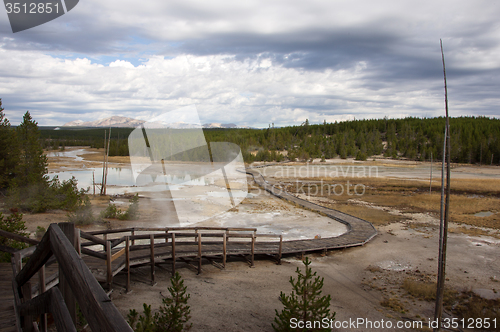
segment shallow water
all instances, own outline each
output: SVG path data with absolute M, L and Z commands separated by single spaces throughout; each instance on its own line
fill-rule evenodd
M 81 161 L 85 160 L 83 158 L 78 155 L 80 155 L 88 153 L 98 153 L 96 152 L 91 152 L 84 148 L 80 148 L 82 149 L 70 149 L 62 151 L 51 151 L 47 153 L 47 157 L 65 157 L 74 158 L 74 161 Z
M 422 164 L 398 166 L 376 165 L 366 165 L 358 164 L 328 164 L 320 165 L 316 164 L 312 165 L 283 165 L 267 167 L 258 170 L 265 176 L 297 178 L 311 178 L 326 177 L 339 179 L 348 178 L 365 178 L 388 177 L 410 179 L 430 179 L 430 164 Z M 451 173 L 452 178 L 457 178 L 500 179 L 500 168 L 485 168 L 480 170 L 476 168 L 461 166 L 452 168 Z M 432 168 L 432 177 L 433 181 L 439 181 L 441 178 L 441 165 L 434 164 Z
M 487 211 L 480 211 L 482 212 L 475 213 L 474 216 L 479 217 L 488 217 L 494 214 L 493 212 Z

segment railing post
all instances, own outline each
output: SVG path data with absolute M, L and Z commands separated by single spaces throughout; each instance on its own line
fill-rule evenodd
M 63 297 L 71 317 L 75 326 L 77 322 L 76 309 L 76 301 L 72 292 L 71 288 L 66 279 L 67 278 L 64 274 L 63 270 L 59 266 L 59 289 Z M 58 223 L 58 225 L 64 234 L 68 239 L 75 249 L 75 230 L 74 223 L 64 222 L 62 223 Z
M 81 257 L 81 238 L 80 234 L 81 230 L 79 228 L 75 228 L 75 248 L 79 256 Z
M 133 238 L 135 236 L 135 228 L 132 228 L 131 234 Z M 132 239 L 132 245 L 135 245 L 135 238 Z
M 165 243 L 168 243 L 168 236 L 166 236 L 165 239 Z M 168 235 L 169 232 L 167 228 L 165 231 L 165 235 L 166 233 Z
M 200 232 L 199 234 L 197 230 L 198 237 L 198 259 L 199 257 L 198 264 L 198 274 L 201 274 L 202 259 L 201 242 L 201 234 Z
M 39 295 L 43 294 L 46 290 L 45 269 L 45 264 L 39 271 Z M 46 332 L 47 330 L 47 314 L 44 314 L 40 315 L 40 323 L 39 327 L 42 332 Z
M 223 266 L 225 269 L 226 265 L 226 257 L 227 259 L 226 255 L 227 253 L 226 236 L 226 232 L 224 232 L 223 235 Z
M 151 272 L 151 285 L 155 285 L 155 266 L 154 247 L 154 234 L 150 234 L 150 254 Z
M 278 259 L 278 265 L 281 265 L 282 251 L 282 244 L 283 236 L 281 233 L 280 238 L 279 248 Z
M 252 233 L 251 251 L 251 267 L 254 267 L 254 260 L 255 244 L 255 240 L 256 238 L 255 233 Z
M 172 233 L 172 266 L 172 276 L 174 276 L 176 271 L 175 270 L 176 261 L 175 250 L 175 233 Z
M 126 289 L 126 293 L 129 293 L 130 291 L 130 249 L 129 238 L 127 235 L 125 242 L 125 246 L 126 264 L 127 272 Z
M 31 290 L 31 284 L 28 280 L 21 288 L 23 298 L 22 301 L 23 302 L 29 301 L 32 297 Z M 24 330 L 24 331 L 31 332 L 34 330 L 33 327 L 33 317 L 31 316 L 25 315 L 24 317 L 23 315 L 21 322 L 23 326 Z M 20 253 L 16 252 L 18 253 L 14 253 L 14 259 L 16 267 L 16 274 L 18 274 L 22 269 L 22 259 Z
M 106 253 L 106 258 L 107 278 L 107 286 L 108 290 L 111 290 L 113 278 L 112 269 L 112 262 L 111 260 L 112 256 L 111 247 L 111 243 L 110 241 L 106 241 L 105 247 Z
M 105 234 L 107 233 L 103 234 L 103 240 L 106 241 L 107 241 L 107 234 Z M 103 249 L 104 250 L 106 251 L 106 247 L 104 244 Z

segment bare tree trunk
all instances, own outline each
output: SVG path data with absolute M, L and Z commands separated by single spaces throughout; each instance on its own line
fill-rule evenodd
M 108 160 L 110 145 L 110 138 L 111 132 L 111 128 L 110 126 L 109 130 L 107 146 L 106 160 L 105 165 L 105 174 L 103 186 L 104 188 L 103 192 L 105 196 L 106 194 L 107 176 L 108 174 Z
M 439 257 L 438 274 L 436 300 L 435 311 L 435 319 L 438 323 L 438 327 L 433 330 L 439 332 L 441 323 L 445 276 L 447 242 L 447 236 L 449 217 L 450 191 L 450 154 L 451 147 L 450 138 L 449 119 L 448 108 L 447 87 L 445 65 L 444 54 L 441 40 L 441 48 L 443 67 L 444 78 L 445 96 L 446 120 L 445 135 L 443 156 L 442 173 L 441 209 L 440 224 L 440 234 Z M 446 197 L 444 205 L 444 219 L 443 216 L 444 179 L 444 170 L 445 158 L 446 160 Z
M 106 129 L 105 131 L 104 140 L 104 144 L 103 149 L 104 147 L 104 153 L 103 166 L 102 179 L 101 186 L 100 195 L 103 195 L 104 193 L 104 185 L 105 173 L 106 157 L 107 153 L 106 155 Z

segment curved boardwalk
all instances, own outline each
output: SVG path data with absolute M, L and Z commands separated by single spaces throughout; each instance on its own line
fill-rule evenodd
M 280 258 L 282 254 L 300 254 L 315 251 L 323 251 L 333 249 L 339 249 L 363 245 L 369 241 L 378 233 L 371 223 L 356 217 L 300 199 L 276 187 L 274 183 L 269 182 L 255 169 L 249 168 L 244 171 L 253 177 L 256 183 L 268 192 L 277 197 L 326 216 L 347 226 L 348 231 L 340 236 L 317 239 L 296 240 L 282 241 L 280 251 L 280 241 L 272 239 L 265 241 L 255 241 L 253 251 L 251 242 L 228 241 L 225 248 L 221 241 L 203 240 L 199 248 L 195 238 L 191 243 L 187 243 L 175 250 L 176 254 L 172 255 L 172 246 L 167 244 L 159 244 L 155 242 L 153 255 L 147 245 L 142 249 L 131 252 L 130 257 L 130 266 L 134 266 L 146 264 L 151 264 L 151 254 L 156 262 L 168 260 L 201 260 L 202 256 L 211 260 L 216 257 L 221 257 L 224 253 L 228 256 L 245 256 L 253 254 L 275 255 Z M 106 276 L 106 269 L 101 260 L 94 257 L 88 257 L 84 259 L 99 280 L 103 280 Z M 125 268 L 126 264 L 124 257 L 120 258 L 113 262 L 110 268 L 113 276 Z M 260 239 L 262 235 L 256 233 L 254 228 L 254 239 Z M 202 237 L 212 237 L 207 234 Z
M 260 172 L 253 168 L 247 168 L 246 173 L 253 176 L 256 183 L 268 192 L 277 197 L 308 209 L 322 214 L 346 225 L 348 229 L 347 232 L 337 237 L 317 239 L 283 241 L 283 246 L 282 253 L 286 254 L 320 250 L 337 249 L 363 245 L 372 239 L 378 233 L 371 223 L 362 219 L 346 214 L 339 211 L 324 207 L 296 197 L 276 187 L 275 183 L 267 182 Z
M 254 255 L 263 254 L 276 257 L 280 261 L 282 254 L 301 254 L 307 252 L 344 248 L 363 245 L 373 238 L 377 232 L 371 223 L 356 217 L 300 199 L 278 188 L 275 183 L 267 181 L 256 169 L 249 168 L 244 171 L 248 174 L 252 175 L 256 183 L 268 192 L 277 197 L 310 210 L 320 213 L 347 226 L 348 231 L 340 236 L 327 238 L 315 239 L 280 241 L 280 236 L 258 234 L 256 229 L 252 228 L 244 229 L 218 229 L 220 233 L 213 233 L 218 228 L 202 227 L 194 227 L 191 234 L 181 234 L 182 230 L 169 229 L 165 228 L 158 234 L 158 230 L 144 230 L 147 234 L 135 238 L 150 239 L 149 245 L 130 245 L 130 252 L 123 256 L 124 244 L 119 248 L 116 241 L 123 244 L 123 239 L 107 239 L 107 233 L 129 233 L 130 229 L 83 233 L 82 236 L 90 242 L 81 243 L 84 261 L 97 279 L 111 284 L 114 276 L 125 269 L 130 276 L 130 267 L 141 265 L 150 265 L 152 281 L 154 282 L 154 266 L 159 263 L 167 261 L 172 261 L 174 271 L 176 261 L 194 262 L 198 263 L 198 271 L 201 271 L 202 258 L 207 259 L 221 267 L 225 266 L 226 256 L 243 256 L 253 265 Z M 12 271 L 9 264 L 5 264 L 0 267 L 2 279 L 0 290 L 0 299 L 4 303 L 0 308 L 0 331 L 9 331 L 13 324 L 12 319 L 12 300 L 7 297 L 8 289 L 12 287 L 10 279 Z M 86 245 L 104 246 L 102 251 L 93 251 L 85 249 Z M 178 242 L 177 248 L 173 244 L 172 232 L 177 232 Z M 51 282 L 57 282 L 57 273 L 50 277 Z M 222 264 L 213 260 L 223 258 Z M 93 235 L 104 235 L 103 240 Z M 264 236 L 269 239 L 263 241 Z

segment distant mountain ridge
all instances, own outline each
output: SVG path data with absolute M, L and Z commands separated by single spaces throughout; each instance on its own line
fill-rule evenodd
M 139 120 L 131 118 L 120 116 L 111 116 L 109 118 L 86 122 L 81 120 L 77 120 L 69 122 L 64 124 L 63 127 L 127 127 L 131 128 L 136 127 L 146 122 L 145 120 Z M 207 123 L 202 125 L 202 128 L 249 128 L 247 127 L 239 127 L 233 123 L 226 124 L 218 123 Z M 178 122 L 167 125 L 168 127 L 177 129 L 194 128 L 199 128 L 199 126 L 186 123 L 182 122 Z
M 120 116 L 112 116 L 108 118 L 92 121 L 85 122 L 81 120 L 77 120 L 69 122 L 63 125 L 65 127 L 71 126 L 92 127 L 133 127 L 138 126 L 147 121 L 139 120 Z

